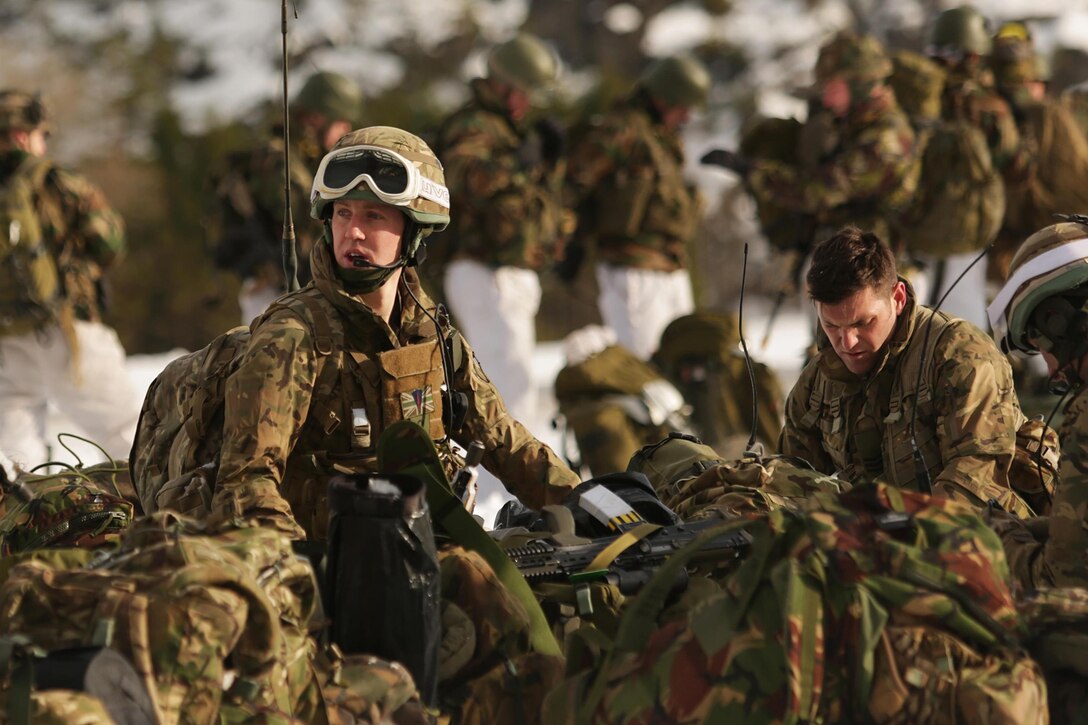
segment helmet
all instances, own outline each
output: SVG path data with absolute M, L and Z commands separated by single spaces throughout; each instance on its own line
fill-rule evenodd
M 856 83 L 875 82 L 882 81 L 892 74 L 892 64 L 885 52 L 883 45 L 874 37 L 867 35 L 860 35 L 851 31 L 843 31 L 838 33 L 820 49 L 815 69 L 815 77 L 818 85 L 837 76 Z
M 525 91 L 538 90 L 550 84 L 559 76 L 559 61 L 554 51 L 538 38 L 530 34 L 520 33 L 510 40 L 496 46 L 491 51 L 487 59 L 488 75 Z
M 40 97 L 16 90 L 1 90 L 0 95 L 0 131 L 19 130 L 31 131 L 45 124 L 47 119 L 45 109 Z
M 1030 32 L 1023 23 L 1011 22 L 1003 25 L 994 36 L 991 63 L 997 83 L 1004 86 L 1020 84 L 1028 81 L 1037 80 L 1041 77 L 1041 68 L 1034 49 Z
M 670 107 L 689 107 L 704 104 L 711 82 L 709 73 L 703 63 L 691 55 L 680 54 L 659 60 L 649 66 L 638 81 L 638 86 L 644 89 L 654 98 Z
M 309 77 L 297 95 L 292 105 L 295 110 L 321 114 L 330 120 L 344 120 L 355 122 L 362 111 L 362 93 L 357 84 L 339 73 L 322 71 L 316 73 Z
M 1040 347 L 1053 353 L 1062 363 L 1088 352 L 1088 329 L 1077 332 L 1077 323 L 1088 323 L 1088 315 L 1082 311 L 1088 295 L 1088 223 L 1088 217 L 1077 215 L 1065 217 L 1066 221 L 1043 228 L 1029 237 L 1017 251 L 1010 265 L 1009 278 L 987 310 L 995 338 L 1003 351 L 1037 352 Z
M 990 54 L 992 47 L 991 33 L 988 20 L 974 7 L 969 4 L 944 11 L 938 15 L 931 31 L 928 54 L 946 57 L 957 57 L 969 54 L 985 56 Z

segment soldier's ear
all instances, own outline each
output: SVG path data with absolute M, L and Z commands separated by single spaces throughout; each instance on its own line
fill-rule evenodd
M 895 313 L 897 316 L 902 312 L 905 307 L 907 299 L 907 295 L 905 283 L 901 280 L 898 280 L 892 290 L 892 297 Z

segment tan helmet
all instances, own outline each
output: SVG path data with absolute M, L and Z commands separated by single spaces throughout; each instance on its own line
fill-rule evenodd
M 494 47 L 488 55 L 487 62 L 489 76 L 528 92 L 540 90 L 551 84 L 559 75 L 560 65 L 556 53 L 540 39 L 528 33 L 520 33 L 511 39 Z
M 711 84 L 711 77 L 705 65 L 691 54 L 679 54 L 658 60 L 649 66 L 638 81 L 638 86 L 644 89 L 653 98 L 670 107 L 685 108 L 704 104 Z
M 416 223 L 422 232 L 422 237 L 445 228 L 450 220 L 449 192 L 445 185 L 443 167 L 431 148 L 421 138 L 401 129 L 384 126 L 374 126 L 353 131 L 341 137 L 322 161 L 311 194 L 311 217 L 322 219 L 331 203 L 339 198 L 377 201 L 395 206 Z M 388 157 L 405 165 L 406 192 L 403 198 L 391 202 L 388 195 L 372 190 L 371 182 L 366 179 L 352 177 L 350 172 L 346 179 L 354 183 L 345 190 L 331 188 L 328 182 L 330 161 L 348 158 L 352 149 L 368 147 L 389 152 Z
M 46 110 L 39 96 L 16 90 L 0 90 L 0 131 L 18 130 L 31 131 L 45 125 L 47 121 Z
M 820 48 L 815 70 L 816 83 L 820 84 L 834 77 L 841 77 L 853 83 L 862 83 L 883 81 L 892 74 L 892 64 L 879 40 L 872 36 L 859 34 L 852 31 L 841 31 Z
M 988 308 L 988 314 L 995 339 L 1003 351 L 1037 352 L 1040 348 L 1052 352 L 1060 359 L 1083 354 L 1082 348 L 1088 348 L 1088 334 L 1074 329 L 1077 313 L 1088 319 L 1082 310 L 1088 291 L 1088 217 L 1074 215 L 1066 217 L 1067 221 L 1045 227 L 1031 235 L 1017 251 L 1010 265 L 1008 280 Z

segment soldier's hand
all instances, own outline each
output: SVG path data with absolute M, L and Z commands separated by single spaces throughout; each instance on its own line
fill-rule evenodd
M 736 173 L 742 176 L 746 176 L 750 170 L 750 163 L 741 155 L 733 151 L 722 149 L 714 149 L 704 154 L 700 159 L 700 163 L 710 165 L 716 165 Z

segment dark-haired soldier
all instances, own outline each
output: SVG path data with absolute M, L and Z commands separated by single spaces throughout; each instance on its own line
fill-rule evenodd
M 850 481 L 879 478 L 902 488 L 935 493 L 980 507 L 992 498 L 1015 513 L 1029 513 L 1009 487 L 1008 476 L 1022 414 L 1015 396 L 1009 364 L 992 340 L 974 325 L 918 305 L 911 285 L 897 274 L 893 253 L 876 235 L 848 226 L 816 246 L 806 280 L 825 338 L 788 397 L 780 451 L 806 459 L 822 472 L 835 473 Z

